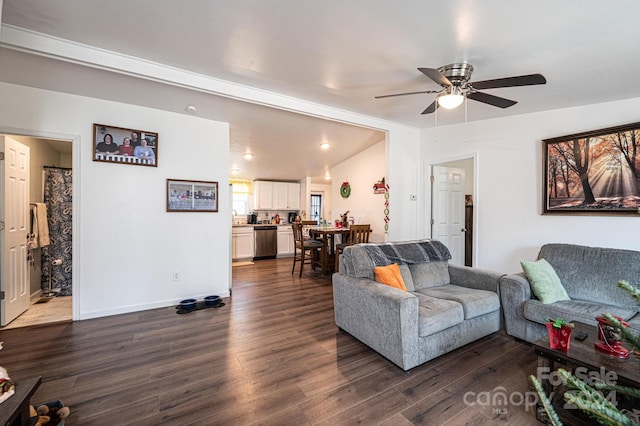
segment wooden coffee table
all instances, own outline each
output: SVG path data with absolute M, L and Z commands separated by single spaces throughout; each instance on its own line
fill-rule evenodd
M 0 405 L 0 424 L 5 425 L 30 425 L 29 407 L 30 399 L 41 383 L 41 376 L 20 380 L 15 382 L 15 394 L 9 398 Z
M 549 396 L 554 387 L 550 380 L 550 374 L 556 370 L 558 366 L 573 370 L 574 374 L 581 378 L 594 376 L 606 382 L 636 387 L 640 387 L 640 360 L 632 353 L 628 359 L 620 359 L 595 350 L 594 343 L 598 340 L 597 327 L 577 322 L 574 322 L 574 328 L 567 353 L 558 350 L 549 348 L 549 336 L 537 340 L 533 344 L 535 352 L 538 357 L 537 365 L 538 365 L 537 375 L 544 391 Z M 564 410 L 561 406 L 564 401 L 562 397 L 563 391 L 556 391 L 554 396 L 559 397 L 560 407 L 553 406 L 565 424 L 585 424 L 584 418 L 576 417 L 576 410 Z M 536 418 L 540 421 L 546 421 L 546 414 L 541 406 L 537 406 Z M 576 334 L 582 331 L 587 333 L 588 337 L 582 342 L 575 339 Z

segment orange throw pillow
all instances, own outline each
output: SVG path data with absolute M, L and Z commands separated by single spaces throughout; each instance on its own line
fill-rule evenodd
M 398 264 L 396 263 L 385 266 L 374 267 L 375 281 L 384 284 L 406 291 L 408 290 L 404 283 Z

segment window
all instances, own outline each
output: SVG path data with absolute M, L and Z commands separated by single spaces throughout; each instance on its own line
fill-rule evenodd
M 316 194 L 312 194 L 311 197 L 311 205 L 310 220 L 316 220 L 319 224 L 320 222 L 320 217 L 322 210 L 322 195 Z
M 248 181 L 232 180 L 230 182 L 232 185 L 232 193 L 233 215 L 244 215 L 248 214 L 249 206 L 249 199 L 251 192 L 251 182 Z

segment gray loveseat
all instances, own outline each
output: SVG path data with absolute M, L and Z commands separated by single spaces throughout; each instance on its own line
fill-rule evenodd
M 640 331 L 640 317 L 637 313 L 639 307 L 634 299 L 616 285 L 619 280 L 626 280 L 636 286 L 640 285 L 640 252 L 628 250 L 553 243 L 542 246 L 537 259 L 543 258 L 552 266 L 571 300 L 563 300 L 548 304 L 542 304 L 534 295 L 529 282 L 524 273 L 505 275 L 500 279 L 500 292 L 507 334 L 523 340 L 532 342 L 546 335 L 545 319 L 559 317 L 567 321 L 576 321 L 593 325 L 597 324 L 595 317 L 605 313 L 617 315 L 630 322 L 631 327 Z
M 498 292 L 500 274 L 468 267 L 460 267 L 449 264 L 450 253 L 442 243 L 430 239 L 395 243 L 361 244 L 346 247 L 340 258 L 339 272 L 333 275 L 333 284 L 335 319 L 337 326 L 373 349 L 403 369 L 408 370 L 425 362 L 499 330 L 501 326 L 501 315 Z M 374 281 L 374 266 L 382 266 L 398 262 L 408 292 Z

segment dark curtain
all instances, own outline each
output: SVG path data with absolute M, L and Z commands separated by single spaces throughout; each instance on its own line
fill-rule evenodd
M 44 292 L 48 292 L 49 282 L 49 271 L 51 271 L 51 289 L 60 289 L 59 296 L 68 296 L 72 294 L 72 171 L 68 169 L 45 168 L 44 202 L 47 207 L 47 213 L 50 241 L 50 245 L 43 247 L 41 260 L 42 264 L 42 275 L 41 286 Z M 62 266 L 49 266 L 54 259 L 62 259 Z

